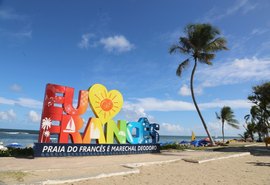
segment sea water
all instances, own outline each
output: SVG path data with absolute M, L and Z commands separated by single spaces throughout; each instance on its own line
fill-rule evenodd
M 13 143 L 18 143 L 22 145 L 25 147 L 33 146 L 34 143 L 38 142 L 39 131 L 25 130 L 2 129 L 0 129 L 0 130 L 0 143 L 2 142 L 4 146 Z M 164 136 L 162 135 L 161 134 L 159 143 L 178 143 L 184 140 L 185 141 L 189 141 L 191 140 L 191 136 Z M 57 135 L 52 135 L 51 138 L 52 142 L 57 142 Z M 206 138 L 206 136 L 197 136 L 196 139 L 198 139 L 198 140 Z M 237 138 L 240 138 L 238 137 L 225 137 L 226 140 Z M 219 140 L 223 137 L 217 137 L 213 139 Z

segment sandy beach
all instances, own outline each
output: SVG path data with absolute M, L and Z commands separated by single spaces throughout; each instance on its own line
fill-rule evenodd
M 238 147 L 229 148 L 225 150 L 215 151 L 164 151 L 160 154 L 150 154 L 111 156 L 70 157 L 52 158 L 37 158 L 33 159 L 15 158 L 0 158 L 1 165 L 0 172 L 0 184 L 99 184 L 154 184 L 211 184 L 255 184 L 264 185 L 269 184 L 270 180 L 270 149 L 260 145 L 261 146 Z M 194 162 L 187 162 L 182 159 L 188 160 Z

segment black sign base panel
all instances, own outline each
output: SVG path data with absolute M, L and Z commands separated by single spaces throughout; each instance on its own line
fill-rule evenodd
M 34 157 L 56 157 L 79 156 L 88 156 L 111 155 L 120 155 L 135 154 L 156 153 L 160 153 L 160 144 L 70 144 L 50 143 L 34 143 Z

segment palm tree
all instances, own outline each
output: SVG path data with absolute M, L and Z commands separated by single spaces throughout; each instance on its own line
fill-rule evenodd
M 231 108 L 229 106 L 225 106 L 221 109 L 220 114 L 216 113 L 216 115 L 217 119 L 221 120 L 222 126 L 222 130 L 223 142 L 224 144 L 224 124 L 226 123 L 234 128 L 239 129 L 238 121 L 235 119 L 233 118 L 235 117 L 233 112 Z
M 253 114 L 257 111 L 255 106 L 252 106 L 251 111 L 250 109 L 250 114 L 244 116 L 244 117 L 246 124 L 247 125 L 243 125 L 243 126 L 246 131 L 245 130 L 244 135 L 246 135 L 245 142 L 247 138 L 251 138 L 252 142 L 254 141 L 254 134 L 258 131 L 258 127 L 256 123 L 255 122 L 257 118 L 255 118 L 255 114 Z
M 199 62 L 203 64 L 212 65 L 212 61 L 215 57 L 215 52 L 222 50 L 227 50 L 226 43 L 226 39 L 221 37 L 216 37 L 221 33 L 218 29 L 214 27 L 209 24 L 188 24 L 183 32 L 187 35 L 184 37 L 180 37 L 178 44 L 172 45 L 169 50 L 170 54 L 174 53 L 178 51 L 183 54 L 191 56 L 185 60 L 181 63 L 179 65 L 176 71 L 177 76 L 181 76 L 183 70 L 187 67 L 190 62 L 190 58 L 194 59 L 194 64 L 191 75 L 190 80 L 190 86 L 192 98 L 194 104 L 203 125 L 212 145 L 214 145 L 214 142 L 208 130 L 205 122 L 197 104 L 194 93 L 193 84 L 194 75 L 196 70 L 197 64 Z
M 251 128 L 254 127 L 254 133 L 257 132 L 258 134 L 258 141 L 261 142 L 263 141 L 262 137 L 263 133 L 266 133 L 267 131 L 267 127 L 264 123 L 265 117 L 264 111 L 259 107 L 261 106 L 253 105 L 250 110 L 250 114 L 249 114 L 244 117 L 245 121 L 246 119 L 247 129 L 249 125 Z M 251 139 L 254 140 L 254 137 Z M 247 121 L 250 120 L 250 122 Z
M 255 104 L 251 109 L 251 117 L 253 117 L 257 126 L 257 130 L 259 137 L 259 141 L 262 141 L 262 135 L 269 137 L 270 119 L 270 82 L 267 82 L 260 85 L 252 87 L 253 91 L 252 95 L 248 96 L 248 99 L 254 104 Z

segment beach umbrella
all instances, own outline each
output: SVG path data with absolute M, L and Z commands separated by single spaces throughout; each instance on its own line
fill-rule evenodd
M 22 148 L 23 146 L 21 144 L 17 143 L 12 143 L 5 146 L 8 148 Z

